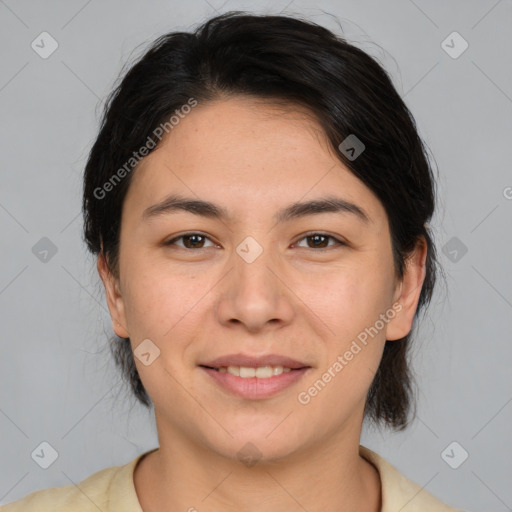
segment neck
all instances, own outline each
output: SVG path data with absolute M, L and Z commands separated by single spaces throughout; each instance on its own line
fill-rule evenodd
M 229 512 L 258 512 L 264 507 L 267 512 L 287 511 L 293 508 L 310 512 L 379 512 L 381 508 L 380 477 L 375 467 L 359 455 L 359 429 L 349 435 L 345 432 L 300 452 L 296 452 L 284 458 L 269 460 L 263 457 L 253 465 L 244 465 L 239 460 L 226 458 L 177 435 L 167 436 L 161 440 L 159 449 L 143 458 L 137 466 L 134 475 L 135 488 L 144 512 L 156 510 L 160 512 L 197 511 L 207 510 Z

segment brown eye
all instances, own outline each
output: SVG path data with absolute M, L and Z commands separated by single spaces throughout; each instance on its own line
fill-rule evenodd
M 204 235 L 200 233 L 187 233 L 171 240 L 165 243 L 166 246 L 175 245 L 187 249 L 200 249 L 205 248 L 204 244 L 206 240 L 210 239 Z M 183 245 L 175 244 L 179 240 L 183 240 Z
M 313 233 L 306 236 L 299 240 L 299 242 L 303 240 L 307 240 L 308 246 L 307 248 L 315 248 L 324 249 L 329 247 L 333 245 L 345 245 L 345 244 L 333 236 L 321 233 Z M 336 241 L 334 244 L 328 245 L 329 239 Z

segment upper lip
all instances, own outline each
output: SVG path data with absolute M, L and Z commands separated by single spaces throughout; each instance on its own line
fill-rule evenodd
M 254 368 L 266 366 L 281 366 L 296 369 L 307 367 L 310 367 L 307 364 L 285 356 L 274 354 L 268 354 L 260 356 L 251 356 L 243 354 L 229 354 L 201 364 L 199 365 L 214 368 L 233 366 L 254 367 Z

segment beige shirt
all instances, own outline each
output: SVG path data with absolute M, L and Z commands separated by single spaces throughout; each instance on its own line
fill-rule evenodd
M 155 450 L 151 450 L 138 456 L 126 465 L 110 467 L 96 472 L 76 485 L 69 485 L 36 491 L 21 499 L 0 508 L 0 512 L 99 512 L 143 512 L 135 490 L 133 475 L 136 464 L 145 454 Z M 463 512 L 444 504 L 418 485 L 405 477 L 393 466 L 376 453 L 361 445 L 358 453 L 377 468 L 381 481 L 382 505 L 381 512 Z

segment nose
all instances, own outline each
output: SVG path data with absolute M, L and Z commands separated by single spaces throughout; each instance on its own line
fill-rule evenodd
M 219 321 L 226 326 L 233 326 L 233 324 L 241 324 L 247 331 L 254 333 L 269 328 L 274 328 L 286 325 L 292 321 L 294 314 L 292 301 L 293 294 L 287 286 L 285 279 L 269 249 L 265 249 L 256 259 L 246 258 L 242 251 L 233 253 L 232 261 L 233 267 L 224 280 L 217 307 L 217 313 Z

